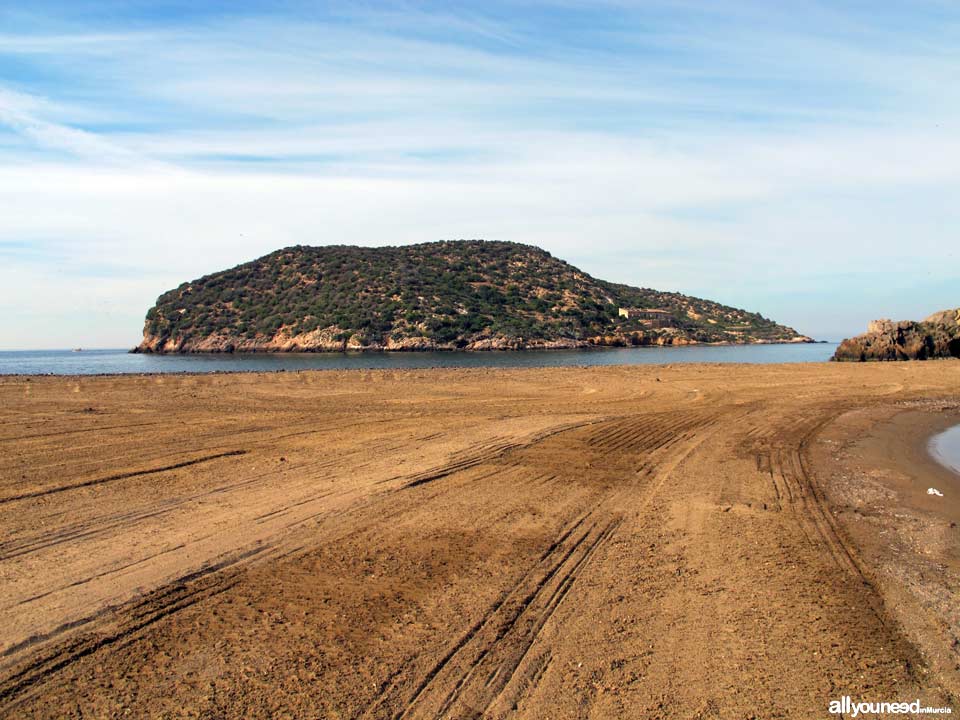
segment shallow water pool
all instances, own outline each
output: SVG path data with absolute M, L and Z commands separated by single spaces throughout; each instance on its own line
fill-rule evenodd
M 938 461 L 958 474 L 960 474 L 960 424 L 950 429 L 933 437 L 930 442 L 930 452 Z

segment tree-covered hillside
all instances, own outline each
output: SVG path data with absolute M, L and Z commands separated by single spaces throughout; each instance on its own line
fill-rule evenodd
M 377 248 L 338 246 L 285 248 L 248 263 L 189 282 L 162 295 L 147 315 L 141 351 L 166 352 L 265 350 L 412 349 L 480 349 L 597 344 L 667 344 L 691 342 L 796 341 L 802 337 L 760 315 L 681 295 L 599 281 L 539 248 L 514 243 L 472 240 Z M 653 323 L 617 316 L 621 307 L 670 310 L 667 322 Z

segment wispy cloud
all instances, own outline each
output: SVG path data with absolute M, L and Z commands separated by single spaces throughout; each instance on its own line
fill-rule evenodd
M 52 111 L 51 103 L 43 99 L 23 93 L 10 91 L 0 87 L 0 124 L 22 137 L 27 146 L 19 151 L 57 151 L 98 164 L 110 164 L 114 163 L 135 164 L 145 169 L 158 164 L 149 158 L 141 156 L 102 135 L 76 128 L 66 124 L 45 119 L 44 115 Z M 19 153 L 8 153 L 8 158 L 16 159 Z

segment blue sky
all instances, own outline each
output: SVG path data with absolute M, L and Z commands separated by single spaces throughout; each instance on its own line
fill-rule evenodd
M 132 346 L 138 341 L 145 311 L 161 292 L 184 281 L 292 244 L 392 244 L 479 237 L 537 244 L 601 278 L 693 294 L 761 312 L 816 337 L 834 339 L 858 332 L 873 316 L 920 317 L 960 302 L 956 230 L 960 225 L 960 8 L 953 0 L 861 2 L 554 1 L 461 3 L 369 2 L 73 2 L 0 4 L 0 349 Z

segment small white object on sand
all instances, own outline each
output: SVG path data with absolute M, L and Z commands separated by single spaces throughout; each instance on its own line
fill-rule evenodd
M 934 495 L 940 497 L 944 497 L 943 493 L 938 490 L 939 489 L 934 488 L 930 487 L 932 488 L 928 488 L 927 493 L 929 495 Z

